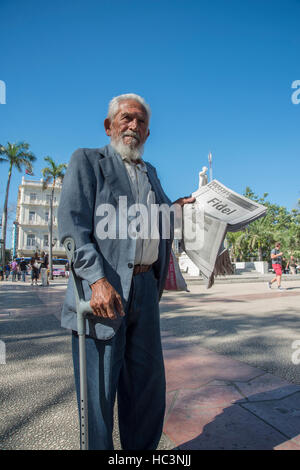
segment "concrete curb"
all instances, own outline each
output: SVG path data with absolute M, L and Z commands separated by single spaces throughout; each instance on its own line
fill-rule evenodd
M 215 284 L 241 283 L 260 282 L 267 282 L 274 278 L 274 273 L 264 275 L 260 275 L 254 274 L 252 275 L 248 274 L 244 274 L 228 276 L 220 276 L 215 279 Z M 198 276 L 189 276 L 183 273 L 183 276 L 187 284 L 201 284 L 206 285 L 206 281 L 202 277 Z M 298 279 L 300 283 L 300 275 L 282 275 L 282 282 L 297 281 Z

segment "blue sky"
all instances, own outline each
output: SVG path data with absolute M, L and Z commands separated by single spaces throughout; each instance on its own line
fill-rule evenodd
M 258 194 L 269 193 L 269 200 L 293 209 L 300 197 L 300 174 L 299 144 L 300 106 L 292 103 L 292 82 L 300 79 L 299 45 L 300 41 L 300 0 L 71 0 L 44 2 L 37 0 L 0 0 L 1 29 L 0 34 L 1 54 L 0 77 L 6 84 L 6 105 L 0 105 L 0 143 L 26 140 L 38 159 L 34 167 L 35 176 L 40 176 L 45 163 L 42 158 L 49 155 L 57 162 L 67 162 L 77 147 L 100 147 L 108 143 L 103 127 L 109 100 L 116 95 L 129 92 L 141 94 L 152 107 L 151 134 L 146 145 L 144 158 L 156 166 L 161 182 L 172 200 L 196 190 L 198 183 L 198 173 L 206 163 L 209 150 L 213 155 L 213 176 L 239 193 L 249 186 Z M 8 165 L 0 164 L 0 207 L 2 211 Z M 22 174 L 14 172 L 10 194 L 10 203 L 15 203 Z

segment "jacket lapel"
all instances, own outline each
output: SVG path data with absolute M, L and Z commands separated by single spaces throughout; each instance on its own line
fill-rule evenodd
M 156 203 L 161 204 L 166 204 L 171 205 L 171 202 L 167 197 L 163 191 L 155 170 L 154 167 L 147 162 L 145 162 L 147 169 L 148 177 L 151 185 L 156 196 Z
M 99 159 L 99 163 L 105 178 L 108 182 L 110 186 L 115 199 L 119 203 L 119 196 L 127 196 L 127 200 L 128 206 L 132 205 L 135 201 L 133 196 L 129 179 L 125 166 L 120 156 L 116 153 L 113 150 L 109 145 L 103 149 L 100 149 L 100 153 L 106 158 Z

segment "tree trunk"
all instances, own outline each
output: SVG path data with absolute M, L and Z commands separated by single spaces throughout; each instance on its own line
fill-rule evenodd
M 5 265 L 5 254 L 6 240 L 7 222 L 7 218 L 8 200 L 9 190 L 12 171 L 12 163 L 10 163 L 10 165 L 8 175 L 8 179 L 6 188 L 6 192 L 4 205 L 2 219 L 2 241 L 3 239 L 2 248 L 2 264 Z
M 258 248 L 258 261 L 263 261 L 263 259 L 262 250 L 260 246 Z

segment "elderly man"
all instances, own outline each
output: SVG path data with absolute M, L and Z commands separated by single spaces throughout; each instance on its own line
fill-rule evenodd
M 141 224 L 136 224 L 136 231 L 132 230 L 133 216 L 125 209 L 124 202 L 130 209 L 137 204 L 146 208 L 149 215 L 152 204 L 171 205 L 161 186 L 154 167 L 150 163 L 142 161 L 143 147 L 149 135 L 150 108 L 141 96 L 131 94 L 115 97 L 110 103 L 107 117 L 104 122 L 105 131 L 110 138 L 110 144 L 100 149 L 79 149 L 72 155 L 64 180 L 58 215 L 61 242 L 70 235 L 74 238 L 76 246 L 74 265 L 75 272 L 81 278 L 86 300 L 89 300 L 94 313 L 86 322 L 87 333 L 86 340 L 89 436 L 89 449 L 112 449 L 113 412 L 116 393 L 118 397 L 119 426 L 122 448 L 129 450 L 151 450 L 157 447 L 161 435 L 165 409 L 165 378 L 160 333 L 158 304 L 163 290 L 168 268 L 172 239 L 172 231 L 167 238 L 162 236 L 162 219 L 157 226 L 158 236 L 138 236 L 147 220 L 139 219 Z M 62 313 L 62 326 L 73 330 L 72 345 L 76 387 L 79 395 L 78 342 L 73 284 L 69 282 Z M 194 201 L 194 198 L 181 198 L 175 201 L 180 206 Z M 108 213 L 113 214 L 116 218 L 106 218 Z

